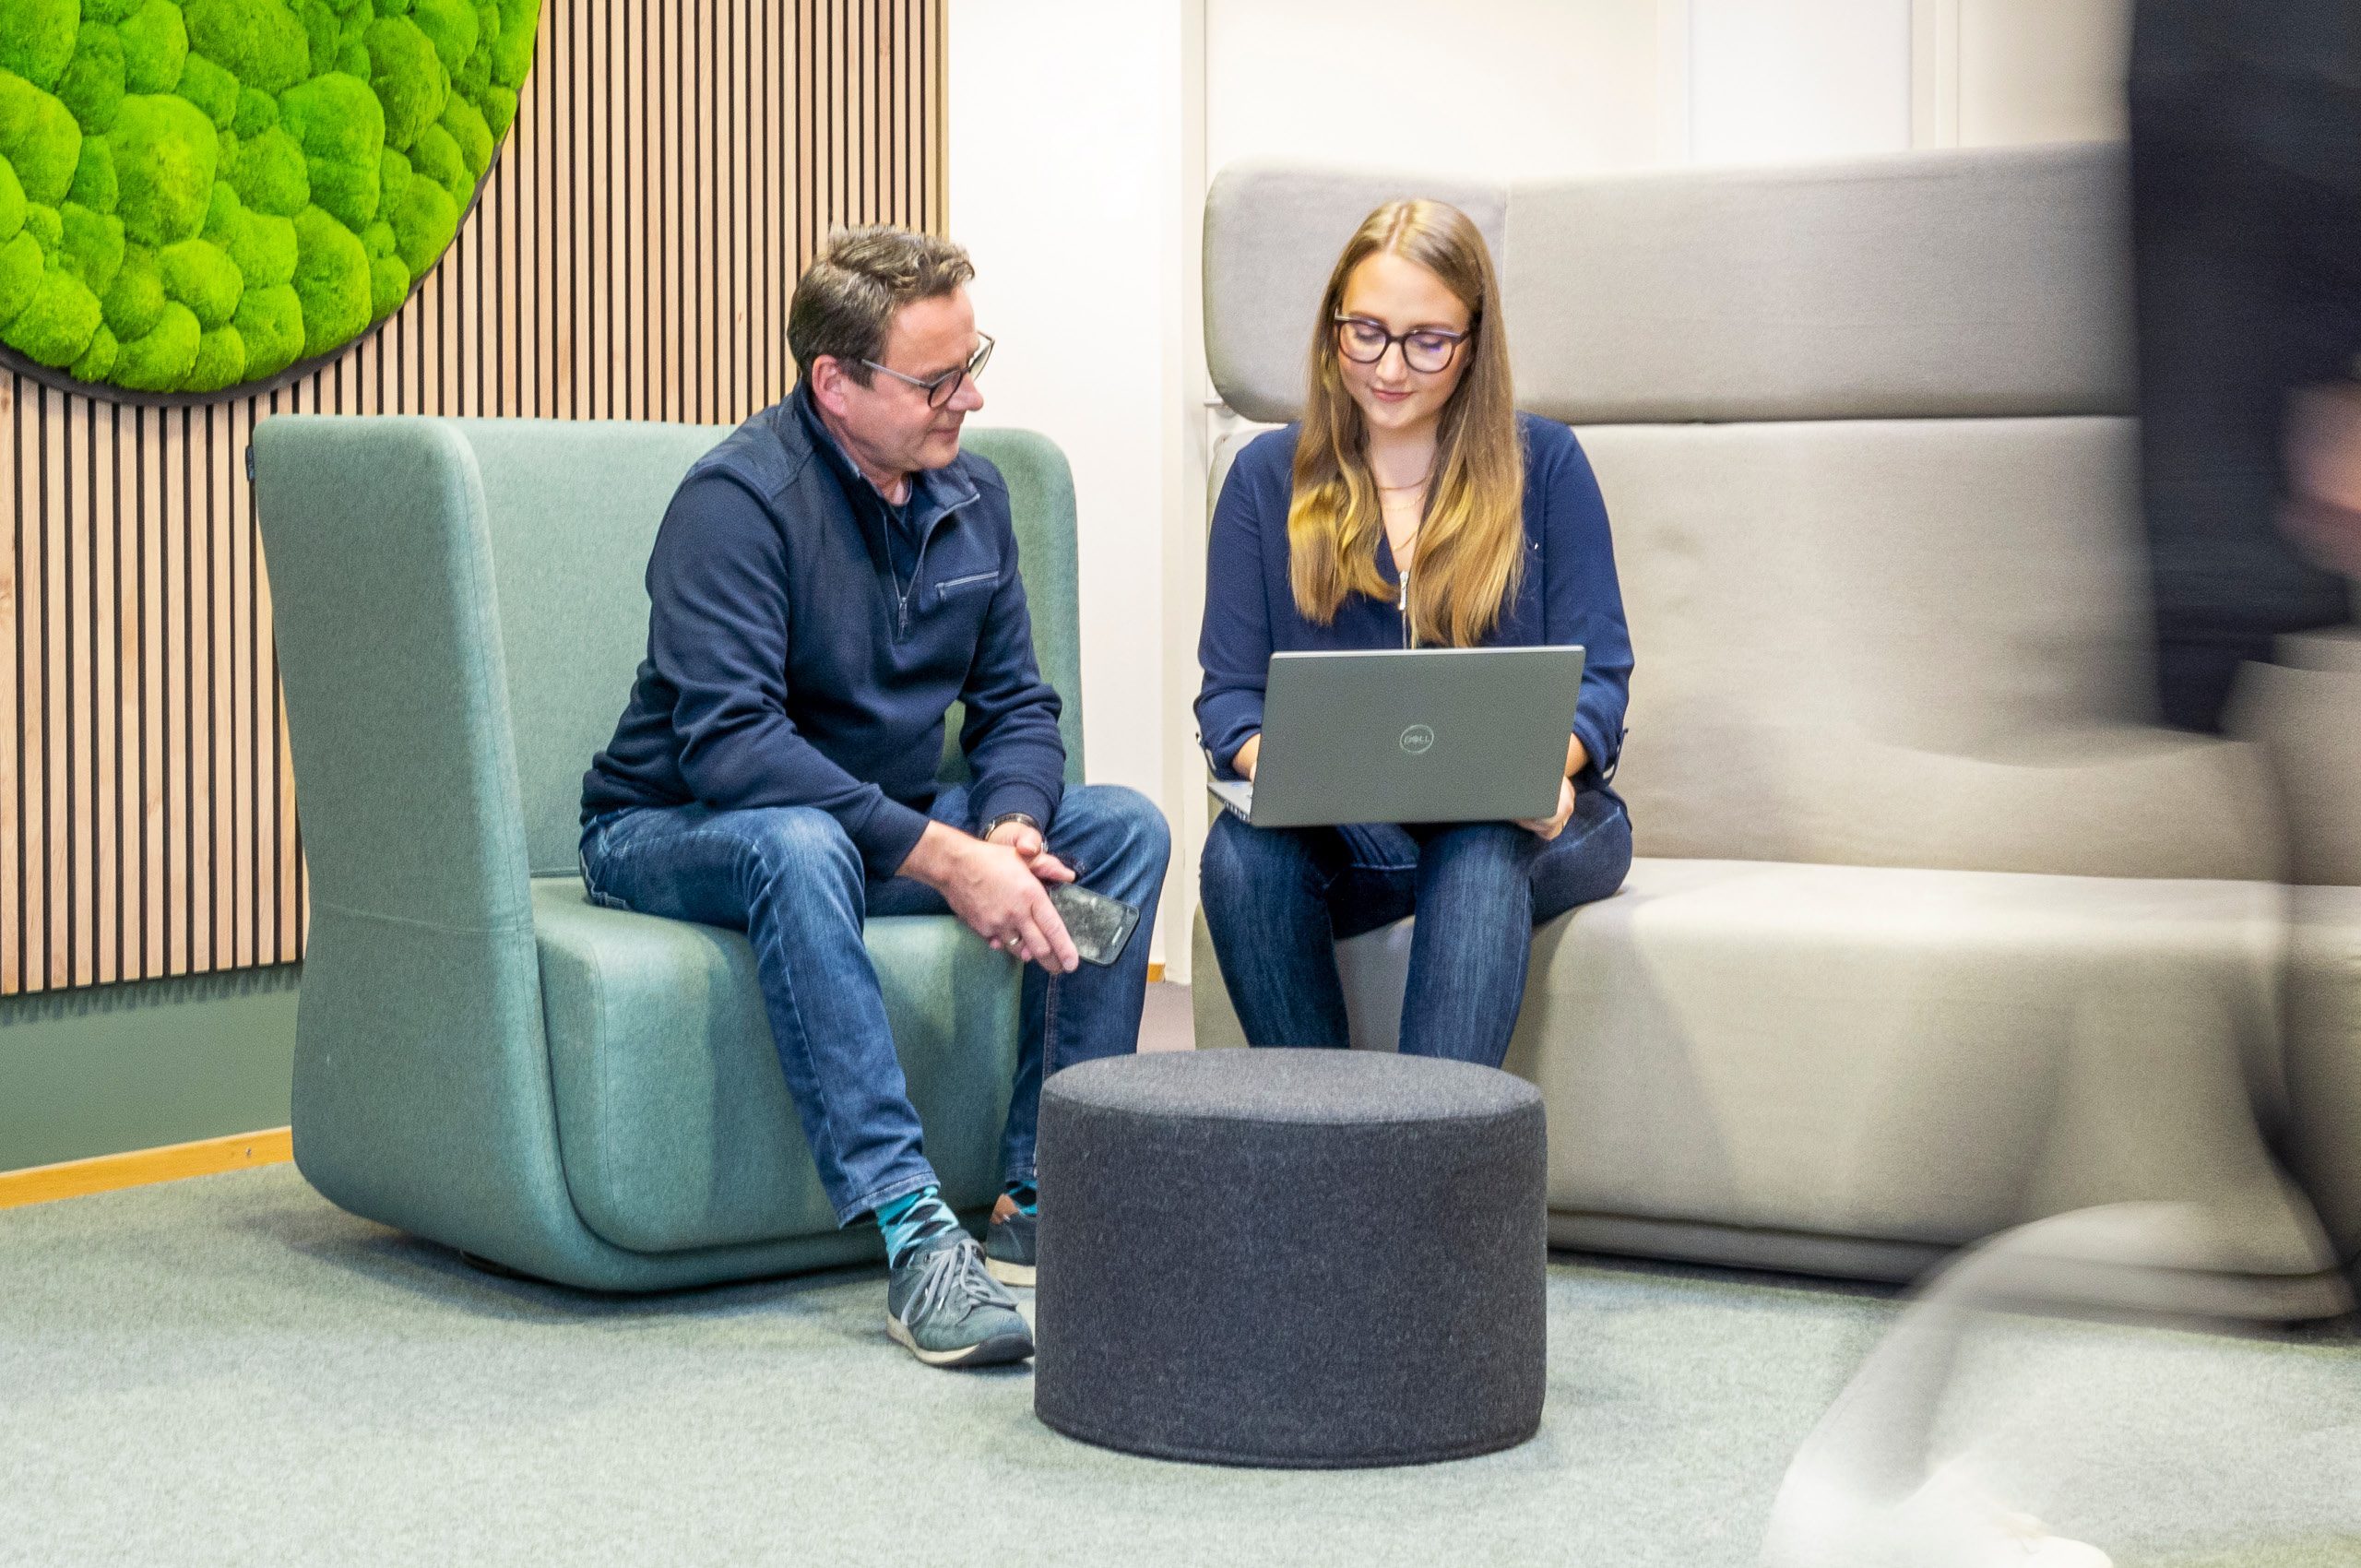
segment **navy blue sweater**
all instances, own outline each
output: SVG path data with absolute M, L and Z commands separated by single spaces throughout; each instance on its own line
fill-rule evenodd
M 1268 663 L 1274 652 L 1402 647 L 1405 626 L 1396 604 L 1348 594 L 1331 624 L 1321 627 L 1299 613 L 1292 594 L 1287 522 L 1299 425 L 1256 437 L 1238 457 L 1224 484 L 1212 526 L 1200 654 L 1203 680 L 1196 708 L 1201 742 L 1221 777 L 1234 778 L 1234 754 L 1261 728 Z M 1526 468 L 1523 511 L 1527 553 L 1521 587 L 1484 646 L 1584 646 L 1587 654 L 1572 731 L 1590 760 L 1581 778 L 1596 788 L 1611 776 L 1620 753 L 1631 657 L 1605 505 L 1587 458 L 1567 426 L 1520 414 Z M 1377 565 L 1385 582 L 1399 583 L 1390 551 L 1381 540 Z
M 888 508 L 828 434 L 801 391 L 753 416 L 688 471 L 663 518 L 646 576 L 651 608 L 647 652 L 613 738 L 584 778 L 583 820 L 624 806 L 819 807 L 841 823 L 873 878 L 894 873 L 924 831 L 936 788 L 947 706 L 965 703 L 961 743 L 973 776 L 970 808 L 979 822 L 1015 810 L 1049 823 L 1061 795 L 1064 754 L 1058 728 L 1060 699 L 1038 671 L 1005 482 L 989 460 L 963 452 L 948 468 L 915 475 L 906 521 L 916 540 L 896 570 Z

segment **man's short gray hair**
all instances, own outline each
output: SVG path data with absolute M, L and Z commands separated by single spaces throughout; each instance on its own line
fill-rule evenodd
M 872 374 L 860 362 L 881 360 L 894 313 L 911 302 L 945 296 L 973 278 L 975 268 L 964 248 L 947 239 L 887 225 L 835 231 L 824 251 L 798 280 L 792 297 L 788 332 L 790 353 L 805 373 L 820 355 L 836 357 L 857 384 L 869 386 Z

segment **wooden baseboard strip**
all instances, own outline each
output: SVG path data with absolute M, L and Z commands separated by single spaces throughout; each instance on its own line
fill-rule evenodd
M 1152 983 L 1162 982 L 1165 977 L 1165 965 L 1159 962 L 1151 962 L 1148 971 L 1148 980 Z
M 291 1129 L 279 1128 L 30 1168 L 0 1174 L 0 1209 L 125 1188 L 285 1162 L 291 1159 Z

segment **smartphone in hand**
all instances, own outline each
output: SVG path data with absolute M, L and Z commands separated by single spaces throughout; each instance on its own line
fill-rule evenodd
M 1102 967 L 1112 964 L 1121 956 L 1139 919 L 1139 909 L 1071 883 L 1048 885 L 1046 892 L 1083 961 Z

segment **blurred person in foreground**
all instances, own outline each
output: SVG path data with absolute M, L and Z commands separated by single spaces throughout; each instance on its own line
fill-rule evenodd
M 2361 575 L 2361 398 L 2352 379 L 2361 342 L 2361 0 L 2137 0 L 2129 90 L 2146 521 L 2152 554 L 2160 698 L 2165 721 L 2196 731 L 2217 731 L 2240 662 L 2270 660 L 2276 636 L 2347 623 L 2351 613 L 2349 576 Z

